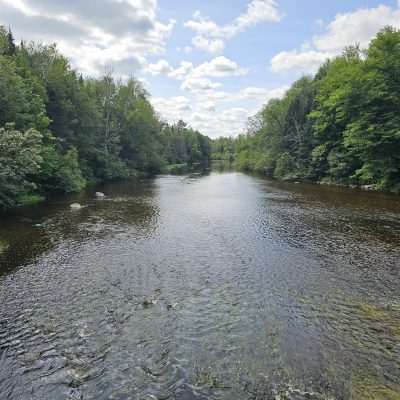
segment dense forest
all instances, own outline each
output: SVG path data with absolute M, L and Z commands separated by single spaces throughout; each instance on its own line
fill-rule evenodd
M 303 77 L 293 84 L 282 99 L 271 100 L 248 124 L 248 132 L 236 139 L 222 138 L 213 142 L 214 158 L 234 162 L 236 167 L 245 171 L 256 171 L 278 179 L 311 181 L 332 184 L 362 186 L 371 189 L 400 192 L 400 31 L 389 26 L 381 31 L 365 51 L 358 46 L 346 48 L 341 56 L 326 62 L 314 77 Z
M 341 56 L 325 62 L 314 77 L 305 76 L 295 82 L 282 99 L 271 100 L 248 123 L 247 133 L 235 138 L 221 138 L 213 141 L 187 126 L 182 120 L 173 125 L 163 122 L 151 105 L 148 93 L 137 79 L 117 80 L 110 67 L 99 79 L 85 78 L 72 68 L 67 58 L 59 53 L 56 46 L 22 42 L 17 45 L 10 30 L 0 27 L 0 208 L 5 209 L 56 193 L 78 192 L 88 184 L 133 176 L 141 173 L 152 174 L 172 170 L 176 166 L 208 163 L 212 151 L 214 159 L 224 160 L 245 171 L 255 171 L 278 179 L 311 181 L 332 184 L 363 186 L 379 190 L 400 192 L 400 31 L 390 27 L 381 31 L 365 51 L 356 46 L 346 48 Z
M 8 208 L 59 192 L 64 193 L 81 191 L 87 184 L 128 177 L 140 173 L 152 174 L 160 172 L 173 164 L 184 164 L 189 165 L 208 162 L 211 154 L 211 141 L 181 121 L 173 126 L 161 121 L 149 101 L 149 95 L 138 80 L 133 77 L 124 81 L 115 79 L 109 68 L 100 79 L 84 78 L 71 67 L 69 61 L 57 51 L 56 46 L 22 42 L 17 46 L 10 30 L 0 27 L 0 209 Z

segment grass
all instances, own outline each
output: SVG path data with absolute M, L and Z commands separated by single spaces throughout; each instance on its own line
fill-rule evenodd
M 19 204 L 23 206 L 26 205 L 31 205 L 39 203 L 45 200 L 45 197 L 42 196 L 38 194 L 24 194 L 20 196 L 18 200 Z
M 177 174 L 185 172 L 188 170 L 188 165 L 186 164 L 173 164 L 165 167 L 165 172 L 171 174 Z

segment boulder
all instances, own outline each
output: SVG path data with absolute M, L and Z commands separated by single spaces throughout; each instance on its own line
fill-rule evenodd
M 70 208 L 74 210 L 77 210 L 82 208 L 82 206 L 78 203 L 74 203 L 70 205 Z
M 96 198 L 104 198 L 105 196 L 105 194 L 101 192 L 96 192 L 95 194 Z
M 371 191 L 375 190 L 375 185 L 365 185 L 361 186 L 361 188 L 362 190 Z

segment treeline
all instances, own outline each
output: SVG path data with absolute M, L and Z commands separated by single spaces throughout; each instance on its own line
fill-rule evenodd
M 362 50 L 357 46 L 346 48 L 341 56 L 326 62 L 314 77 L 304 77 L 294 83 L 283 99 L 270 101 L 249 123 L 248 132 L 234 141 L 223 139 L 214 142 L 214 157 L 224 159 L 234 157 L 236 166 L 242 170 L 259 172 L 280 179 L 314 181 L 326 183 L 361 186 L 387 191 L 400 192 L 400 31 L 387 26 L 374 39 L 367 50 Z
M 56 46 L 22 42 L 16 46 L 11 32 L 0 26 L 0 208 L 8 208 L 30 200 L 56 192 L 76 192 L 82 190 L 87 184 L 108 180 L 124 178 L 141 173 L 155 174 L 162 171 L 169 163 L 184 164 L 208 163 L 211 151 L 211 141 L 182 122 L 172 126 L 162 122 L 149 102 L 149 95 L 138 80 L 131 78 L 125 81 L 115 79 L 110 69 L 99 79 L 85 78 L 71 68 L 69 61 L 57 51 Z

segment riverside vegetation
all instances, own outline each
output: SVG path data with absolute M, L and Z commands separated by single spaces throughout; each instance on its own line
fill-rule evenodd
M 281 100 L 274 99 L 264 106 L 255 117 L 249 120 L 247 133 L 235 139 L 222 138 L 213 142 L 214 158 L 232 163 L 240 170 L 260 172 L 268 176 L 286 180 L 298 180 L 363 187 L 400 193 L 400 31 L 387 26 L 374 39 L 367 50 L 362 50 L 356 45 L 345 49 L 342 55 L 326 62 L 313 77 L 306 76 L 296 81 Z
M 107 70 L 100 79 L 84 78 L 70 67 L 69 60 L 59 53 L 56 46 L 22 42 L 16 46 L 11 31 L 0 26 L 0 209 L 6 209 L 23 203 L 32 202 L 53 193 L 79 192 L 88 184 L 128 177 L 140 173 L 153 174 L 165 170 L 168 166 L 202 164 L 209 162 L 211 150 L 210 139 L 189 127 L 181 121 L 174 125 L 165 124 L 158 116 L 149 102 L 149 95 L 138 80 L 132 77 L 125 81 L 114 79 L 111 69 Z
M 188 126 L 182 120 L 173 125 L 163 122 L 150 104 L 149 95 L 138 80 L 132 77 L 126 81 L 116 80 L 110 68 L 98 79 L 84 78 L 70 67 L 69 60 L 59 53 L 56 46 L 22 42 L 17 46 L 10 31 L 0 26 L 0 210 L 35 201 L 54 193 L 80 192 L 87 184 L 124 178 L 141 173 L 178 172 L 188 166 L 208 163 L 211 158 L 233 163 L 238 170 L 259 172 L 267 176 L 285 180 L 299 180 L 353 186 L 400 193 L 400 31 L 390 27 L 384 28 L 364 51 L 358 46 L 347 47 L 341 56 L 326 62 L 314 77 L 305 76 L 295 82 L 282 99 L 272 99 L 249 121 L 247 133 L 235 138 L 220 138 L 213 141 Z

